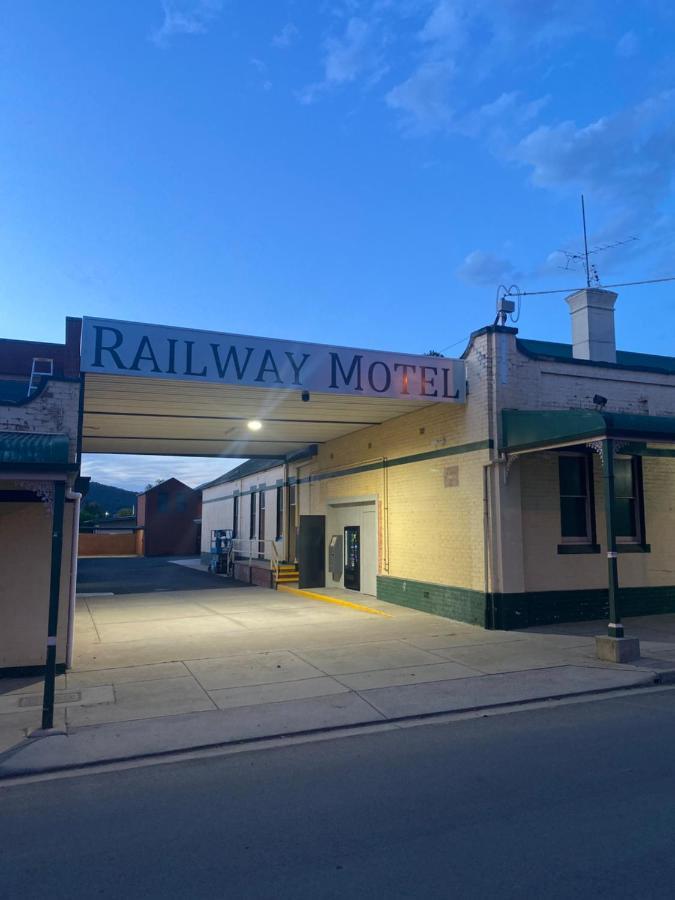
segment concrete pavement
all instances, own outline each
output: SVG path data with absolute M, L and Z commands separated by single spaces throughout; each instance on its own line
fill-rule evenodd
M 600 622 L 521 632 L 491 632 L 357 595 L 356 599 L 387 615 L 374 615 L 316 599 L 250 587 L 209 589 L 79 597 L 76 625 L 76 656 L 73 670 L 58 680 L 56 725 L 67 734 L 26 740 L 26 735 L 39 725 L 41 686 L 39 680 L 0 681 L 0 778 L 31 772 L 287 734 L 394 721 L 449 712 L 646 685 L 671 677 L 675 669 L 675 615 L 628 621 L 629 632 L 643 638 L 643 659 L 631 666 L 602 663 L 595 658 L 593 635 L 603 630 Z

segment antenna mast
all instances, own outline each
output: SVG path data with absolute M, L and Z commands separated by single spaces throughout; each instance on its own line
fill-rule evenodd
M 587 286 L 589 289 L 591 286 L 591 280 L 589 262 L 589 254 L 587 240 L 587 232 L 585 210 L 584 196 L 582 193 L 581 198 L 582 215 L 584 244 L 584 256 Z

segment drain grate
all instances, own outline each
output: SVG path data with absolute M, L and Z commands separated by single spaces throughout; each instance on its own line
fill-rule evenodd
M 56 691 L 55 696 L 55 704 L 76 703 L 81 702 L 81 691 Z M 24 695 L 19 700 L 19 707 L 25 708 L 28 707 L 38 707 L 42 705 L 43 699 L 42 694 L 36 695 Z

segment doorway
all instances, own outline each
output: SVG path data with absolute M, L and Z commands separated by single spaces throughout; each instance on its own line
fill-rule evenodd
M 360 591 L 361 580 L 360 575 L 360 555 L 361 551 L 360 538 L 360 526 L 352 526 L 344 527 L 344 588 L 351 590 Z
M 328 551 L 326 587 L 340 587 L 376 596 L 377 588 L 378 556 L 378 538 L 377 497 L 363 497 L 329 501 L 327 505 L 327 553 Z M 338 564 L 336 548 L 341 550 Z

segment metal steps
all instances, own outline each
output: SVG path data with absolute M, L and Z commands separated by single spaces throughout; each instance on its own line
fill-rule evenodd
M 297 564 L 285 563 L 279 563 L 274 570 L 274 581 L 275 585 L 284 584 L 290 585 L 298 583 L 299 575 Z

